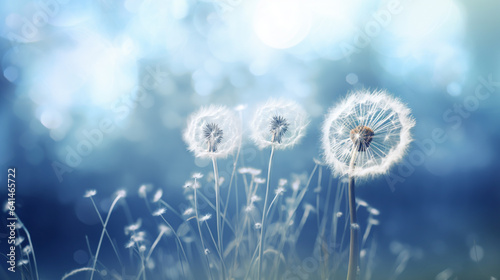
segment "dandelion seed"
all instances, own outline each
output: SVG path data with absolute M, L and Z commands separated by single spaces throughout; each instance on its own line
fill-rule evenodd
M 285 118 L 279 115 L 275 115 L 274 117 L 273 115 L 270 125 L 270 132 L 272 136 L 271 142 L 281 144 L 283 136 L 287 133 L 289 126 L 289 124 Z
M 25 239 L 24 237 L 20 236 L 16 238 L 15 241 L 15 246 L 19 246 Z
M 163 194 L 163 192 L 160 188 L 159 191 L 158 189 L 154 196 L 153 201 L 154 202 L 156 203 L 157 202 L 160 200 Z
M 352 223 L 351 226 L 351 228 L 359 230 L 359 224 L 355 223 Z
M 278 185 L 280 187 L 282 187 L 286 185 L 288 181 L 287 179 L 283 179 L 283 178 L 279 180 Z
M 245 212 L 248 213 L 252 211 L 252 210 L 256 207 L 252 204 L 249 205 L 245 207 Z
M 402 159 L 411 141 L 410 129 L 415 125 L 415 121 L 410 115 L 410 110 L 397 99 L 390 96 L 384 91 L 369 92 L 365 89 L 352 94 L 330 110 L 326 117 L 323 127 L 322 143 L 325 161 L 329 164 L 336 175 L 350 175 L 360 178 L 379 175 L 387 172 L 391 166 Z M 357 151 L 355 167 L 350 172 L 349 167 L 353 149 Z
M 203 222 L 208 220 L 210 219 L 212 215 L 210 214 L 205 214 L 205 215 L 199 218 L 199 222 Z
M 223 136 L 223 132 L 216 123 L 207 123 L 204 128 L 203 130 L 204 136 L 208 144 L 208 152 L 210 152 L 215 153 L 217 150 L 217 146 L 222 142 Z
M 207 247 L 204 251 L 205 255 L 209 255 L 210 253 L 210 251 Z
M 192 187 L 193 183 L 192 181 L 188 181 L 184 183 L 183 188 L 186 189 Z
M 250 173 L 249 168 L 245 167 L 242 167 L 238 169 L 238 173 L 242 174 L 246 174 Z
M 131 240 L 132 241 L 127 242 L 125 246 L 125 248 L 128 248 L 126 249 L 131 248 L 135 245 L 135 242 Z
M 164 233 L 166 235 L 170 235 L 172 233 L 172 229 L 169 227 L 165 225 L 161 224 L 158 227 L 160 232 Z
M 194 213 L 194 209 L 191 207 L 189 208 L 187 208 L 183 213 L 184 216 L 188 216 Z
M 96 194 L 96 190 L 87 190 L 84 196 L 85 198 L 89 198 L 95 196 Z
M 358 205 L 363 207 L 367 207 L 369 206 L 367 202 L 361 199 L 356 199 L 356 201 Z
M 249 168 L 248 169 L 249 173 L 253 176 L 257 176 L 261 174 L 262 172 L 262 170 L 261 169 Z
M 298 190 L 300 186 L 300 180 L 296 179 L 298 180 L 295 180 L 292 184 L 292 188 L 294 191 L 298 191 Z
M 380 211 L 379 210 L 372 207 L 369 207 L 368 210 L 370 213 L 370 214 L 375 215 L 375 216 L 380 214 Z
M 139 197 L 144 198 L 148 197 L 147 196 L 147 186 L 145 185 L 141 185 L 139 188 L 138 193 Z
M 253 203 L 257 201 L 260 201 L 261 199 L 262 198 L 256 195 L 253 195 L 250 200 L 251 203 Z
M 158 209 L 151 214 L 154 216 L 159 216 L 163 215 L 166 211 L 166 209 L 164 208 L 160 208 Z
M 251 127 L 252 131 L 251 136 L 257 146 L 261 149 L 268 147 L 272 145 L 277 149 L 283 149 L 291 147 L 299 142 L 304 135 L 308 122 L 308 117 L 304 110 L 295 102 L 282 99 L 270 99 L 257 109 L 251 123 Z
M 30 245 L 28 245 L 24 247 L 22 251 L 24 253 L 22 254 L 29 255 L 32 251 L 32 249 Z
M 131 240 L 132 240 L 137 243 L 139 242 L 143 242 L 145 239 L 145 237 L 146 233 L 144 231 L 140 231 L 136 233 L 131 236 Z
M 379 225 L 380 224 L 379 220 L 378 220 L 371 218 L 368 220 L 369 224 L 375 225 Z
M 262 225 L 261 223 L 255 223 L 254 226 L 255 229 L 261 229 Z
M 23 260 L 18 261 L 17 266 L 21 266 L 26 265 L 30 262 L 29 261 L 25 259 L 21 259 Z
M 260 177 L 256 177 L 254 180 L 255 183 L 258 184 L 264 184 L 266 181 L 266 179 Z
M 183 135 L 184 141 L 188 144 L 188 149 L 194 153 L 196 157 L 209 158 L 215 157 L 220 158 L 226 157 L 234 151 L 241 139 L 241 129 L 240 120 L 233 112 L 222 106 L 212 106 L 208 107 L 203 107 L 190 116 L 187 127 Z
M 337 212 L 336 215 L 337 219 L 338 218 L 342 217 L 343 213 L 341 212 Z
M 142 220 L 139 218 L 136 223 L 129 225 L 125 227 L 125 234 L 127 235 L 131 232 L 137 231 L 141 226 L 142 224 Z
M 139 251 L 141 252 L 145 252 L 147 248 L 146 247 L 145 245 L 141 245 L 140 247 L 139 245 Z
M 285 191 L 286 190 L 282 187 L 278 187 L 275 191 L 275 194 L 278 195 L 282 195 Z
M 201 173 L 193 173 L 192 178 L 195 179 L 201 179 L 203 176 L 203 174 Z
M 126 191 L 124 190 L 119 190 L 116 192 L 116 196 L 118 197 L 122 197 L 120 198 L 126 197 Z

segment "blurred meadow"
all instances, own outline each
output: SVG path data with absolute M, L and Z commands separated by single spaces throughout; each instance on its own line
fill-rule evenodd
M 346 178 L 332 175 L 332 170 L 324 164 L 320 130 L 329 108 L 342 101 L 351 91 L 384 89 L 409 107 L 416 124 L 412 131 L 413 140 L 404 159 L 384 175 L 357 183 L 358 215 L 363 242 L 360 280 L 403 279 L 413 280 L 500 279 L 500 163 L 494 159 L 500 152 L 500 1 L 422 0 L 341 1 L 337 0 L 121 0 L 22 0 L 1 2 L 0 149 L 0 202 L 7 202 L 7 168 L 16 168 L 15 211 L 29 232 L 32 246 L 24 229 L 18 228 L 17 272 L 7 271 L 7 212 L 0 215 L 0 279 L 59 279 L 75 269 L 97 265 L 95 275 L 89 270 L 76 273 L 66 279 L 257 279 L 253 265 L 259 253 L 253 253 L 258 243 L 270 148 L 259 149 L 250 136 L 253 113 L 270 98 L 284 98 L 301 104 L 310 121 L 299 144 L 274 153 L 269 202 L 273 201 L 267 228 L 269 254 L 264 265 L 265 279 L 346 279 L 349 228 L 345 192 Z M 217 250 L 213 160 L 194 156 L 182 138 L 190 115 L 202 106 L 224 105 L 241 118 L 242 138 L 239 151 L 218 160 L 222 206 L 224 212 L 222 246 L 227 252 L 223 268 Z M 194 218 L 194 191 L 198 185 L 199 217 Z M 102 242 L 97 263 L 95 256 L 100 238 Z M 109 222 L 104 232 L 102 227 L 109 213 Z

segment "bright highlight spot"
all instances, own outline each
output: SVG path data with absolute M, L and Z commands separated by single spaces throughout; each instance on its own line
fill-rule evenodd
M 310 14 L 298 0 L 266 0 L 260 2 L 254 17 L 254 29 L 257 35 L 262 42 L 267 45 L 274 48 L 281 49 L 289 48 L 301 42 L 306 36 L 310 30 L 311 22 Z

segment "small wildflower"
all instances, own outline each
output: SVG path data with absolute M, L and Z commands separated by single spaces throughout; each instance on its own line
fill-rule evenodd
M 135 245 L 135 242 L 131 240 L 127 242 L 125 246 L 125 248 L 128 248 L 126 249 L 131 248 Z
M 379 225 L 380 222 L 378 222 L 380 221 L 372 218 L 371 217 L 368 221 L 370 224 L 375 225 Z
M 209 255 L 210 253 L 210 251 L 207 247 L 204 251 L 205 255 Z
M 257 201 L 260 201 L 261 199 L 262 198 L 256 195 L 253 195 L 250 200 L 251 203 L 253 203 Z
M 87 190 L 84 196 L 85 198 L 89 198 L 95 196 L 96 194 L 96 190 Z
M 278 186 L 281 187 L 285 186 L 287 184 L 288 180 L 283 178 L 281 178 L 278 183 Z
M 255 229 L 261 229 L 262 228 L 262 224 L 260 223 L 255 223 L 254 226 Z
M 379 215 L 380 213 L 381 212 L 377 209 L 372 207 L 369 207 L 368 210 L 370 213 L 371 214 L 375 216 Z
M 300 186 L 300 181 L 301 180 L 297 179 L 292 183 L 292 188 L 294 191 L 298 191 L 298 190 Z
M 369 206 L 367 202 L 361 199 L 356 199 L 357 204 L 360 206 L 367 207 Z
M 125 234 L 127 235 L 131 232 L 133 232 L 137 230 L 141 227 L 142 223 L 142 220 L 139 218 L 136 223 L 129 225 L 125 227 Z
M 189 208 L 188 208 L 183 212 L 183 216 L 188 216 L 194 213 L 194 209 L 191 207 Z
M 160 208 L 158 209 L 151 214 L 154 216 L 159 216 L 163 215 L 166 211 L 166 209 L 164 208 Z
M 336 215 L 337 219 L 338 218 L 342 217 L 343 213 L 341 212 L 337 212 Z
M 208 220 L 210 219 L 212 215 L 211 214 L 207 214 L 199 218 L 199 222 L 203 222 Z
M 163 194 L 163 193 L 162 189 L 158 189 L 154 196 L 153 201 L 154 202 L 158 202 L 161 198 Z
M 158 227 L 159 231 L 165 234 L 166 235 L 170 235 L 172 233 L 172 229 L 169 227 L 165 225 L 161 224 Z
M 116 193 L 116 196 L 122 198 L 126 196 L 126 191 L 122 189 L 120 191 L 119 189 Z
M 147 196 L 147 186 L 143 184 L 143 185 L 140 186 L 138 192 L 139 197 L 144 198 L 148 197 Z
M 186 189 L 192 187 L 193 183 L 192 181 L 188 181 L 184 183 L 183 188 Z
M 254 180 L 255 183 L 258 184 L 264 184 L 266 181 L 266 179 L 260 177 L 256 177 Z
M 282 195 L 285 191 L 286 190 L 282 187 L 278 187 L 275 191 L 276 195 Z
M 201 179 L 203 176 L 203 174 L 198 172 L 197 173 L 193 173 L 192 178 L 195 179 Z

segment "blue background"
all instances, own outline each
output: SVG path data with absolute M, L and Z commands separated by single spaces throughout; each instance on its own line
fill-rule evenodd
M 0 166 L 2 182 L 6 181 L 7 167 L 15 167 L 17 172 L 16 211 L 31 232 L 42 279 L 59 279 L 65 273 L 86 263 L 88 258 L 85 236 L 89 236 L 94 249 L 101 229 L 90 203 L 83 195 L 87 189 L 97 189 L 96 199 L 103 213 L 108 209 L 114 192 L 125 188 L 134 221 L 149 214 L 136 193 L 140 185 L 149 184 L 164 191 L 164 199 L 176 207 L 184 200 L 182 186 L 193 172 L 211 173 L 211 162 L 197 159 L 187 151 L 181 136 L 188 115 L 203 105 L 218 104 L 232 107 L 246 103 L 243 156 L 247 165 L 266 170 L 269 151 L 259 151 L 248 138 L 248 123 L 256 106 L 271 96 L 289 98 L 301 103 L 312 118 L 305 138 L 294 149 L 276 152 L 274 180 L 311 172 L 314 166 L 313 158 L 320 158 L 320 127 L 327 110 L 354 89 L 385 89 L 408 105 L 417 123 L 413 130 L 414 140 L 403 163 L 393 168 L 390 174 L 360 184 L 357 195 L 381 212 L 374 234 L 378 245 L 373 279 L 389 279 L 398 265 L 398 247 L 410 253 L 405 269 L 396 279 L 449 279 L 456 279 L 500 279 L 500 183 L 498 157 L 500 153 L 500 31 L 499 2 L 489 1 L 361 1 L 343 4 L 338 1 L 313 1 L 306 3 L 275 1 L 268 7 L 255 1 L 200 1 L 190 0 L 160 1 L 8 1 L 0 5 L 1 29 L 0 49 L 2 73 L 0 77 Z M 126 244 L 123 227 L 129 223 L 126 213 L 120 208 L 109 224 L 118 244 Z M 307 257 L 317 229 L 311 220 L 296 246 L 301 258 Z M 232 162 L 231 158 L 220 162 L 221 175 L 227 177 Z M 305 199 L 314 205 L 314 194 L 310 190 Z M 6 199 L 6 187 L 1 187 L 0 194 Z M 87 135 L 102 135 L 89 142 Z

